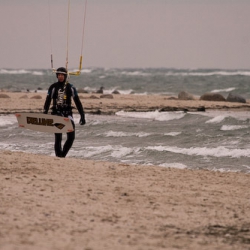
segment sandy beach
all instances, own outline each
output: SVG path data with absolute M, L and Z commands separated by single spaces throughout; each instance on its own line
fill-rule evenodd
M 129 95 L 112 95 L 112 99 L 105 95 L 97 94 L 88 94 L 80 93 L 79 96 L 84 107 L 85 113 L 100 114 L 113 114 L 119 111 L 133 111 L 142 112 L 159 110 L 162 111 L 196 111 L 201 108 L 207 110 L 211 109 L 230 110 L 250 110 L 250 101 L 247 99 L 247 103 L 225 102 L 202 101 L 197 98 L 197 100 L 180 100 L 176 97 L 163 96 L 159 95 L 137 95 L 133 94 Z M 42 112 L 44 103 L 46 97 L 46 93 L 0 92 L 0 114 L 8 114 L 18 112 Z M 9 98 L 1 98 L 1 95 L 3 95 Z
M 152 166 L 139 166 L 118 163 L 94 161 L 71 158 L 60 159 L 52 156 L 36 155 L 22 152 L 0 151 L 0 202 L 0 250 L 7 250 L 53 250 L 65 249 L 97 250 L 182 249 L 188 250 L 213 249 L 250 249 L 250 174 L 236 173 L 225 173 L 202 170 L 194 170 L 167 168 Z M 243 110 L 249 110 L 250 104 L 219 102 L 169 100 L 166 96 L 113 95 L 114 99 L 102 98 L 95 94 L 97 98 L 93 99 L 90 94 L 80 94 L 86 113 L 103 114 L 111 114 L 120 110 L 130 111 L 175 110 L 187 110 L 194 111 L 201 107 L 206 109 Z M 10 98 L 0 98 L 0 114 L 11 114 L 17 112 L 41 112 L 45 98 L 46 93 L 3 93 Z

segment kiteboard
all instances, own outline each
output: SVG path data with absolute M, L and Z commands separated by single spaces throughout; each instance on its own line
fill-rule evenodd
M 16 113 L 15 115 L 17 119 L 19 126 L 19 127 L 23 128 L 42 132 L 53 133 L 66 133 L 74 131 L 74 129 L 70 119 L 66 117 L 59 116 L 46 114 L 38 113 Z

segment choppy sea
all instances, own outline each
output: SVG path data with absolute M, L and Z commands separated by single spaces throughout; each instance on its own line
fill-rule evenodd
M 68 157 L 147 165 L 157 165 L 161 167 L 169 167 L 195 169 L 207 169 L 212 171 L 239 172 L 250 173 L 250 112 L 217 111 L 195 112 L 160 112 L 156 110 L 152 112 L 128 112 L 121 111 L 112 116 L 94 115 L 86 115 L 87 124 L 84 126 L 76 125 L 76 138 L 73 146 L 69 153 Z M 172 95 L 177 96 L 180 91 L 184 90 L 194 95 L 199 96 L 207 92 L 216 92 L 221 94 L 226 98 L 229 93 L 238 94 L 250 100 L 250 70 L 191 69 L 115 69 L 89 68 L 83 70 L 80 76 L 71 76 L 70 81 L 78 89 L 83 88 L 91 92 L 96 90 L 103 86 L 106 93 L 110 93 L 114 90 L 118 90 L 122 94 Z M 47 134 L 19 128 L 14 115 L 0 115 L 0 149 L 29 152 L 39 154 L 54 155 L 53 147 L 54 139 L 53 134 Z M 56 78 L 50 70 L 12 69 L 0 69 L 0 89 L 7 89 L 11 91 L 45 91 Z M 80 116 L 75 113 L 75 120 L 77 124 Z

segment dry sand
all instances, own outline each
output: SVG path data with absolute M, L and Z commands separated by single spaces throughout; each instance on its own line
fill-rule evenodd
M 224 173 L 194 170 L 182 170 L 149 166 L 135 166 L 105 162 L 99 162 L 68 158 L 62 159 L 49 156 L 35 155 L 17 152 L 0 151 L 0 201 L 0 250 L 19 249 L 27 250 L 42 249 L 81 249 L 88 250 L 93 249 L 126 250 L 142 249 L 250 249 L 250 175 L 238 173 Z
M 62 159 L 50 156 L 38 155 L 18 152 L 0 151 L 0 250 L 62 250 L 103 250 L 132 250 L 177 249 L 193 250 L 208 249 L 250 249 L 250 175 L 239 173 L 224 173 L 201 170 L 182 170 L 150 166 L 137 166 L 107 162 L 101 162 L 69 158 Z M 112 99 L 89 99 L 89 95 L 83 95 L 83 103 L 88 112 L 95 110 L 104 110 L 106 114 L 115 109 L 121 109 L 126 105 L 137 110 L 143 107 L 149 110 L 155 106 L 180 108 L 187 107 L 199 107 L 199 101 L 187 102 L 182 107 L 179 100 L 170 100 L 162 99 L 167 97 L 116 96 Z M 27 94 L 28 98 L 24 99 L 19 98 L 24 93 L 7 93 L 11 98 L 0 98 L 0 113 L 14 113 L 21 110 L 25 111 L 40 112 L 44 102 L 44 96 L 40 99 L 31 99 L 32 93 Z M 247 109 L 249 104 L 217 103 L 202 102 L 208 108 L 225 107 L 229 108 Z
M 250 100 L 245 103 L 221 102 L 217 102 L 194 100 L 183 100 L 175 99 L 177 100 L 168 99 L 171 97 L 156 95 L 113 95 L 113 99 L 105 98 L 100 98 L 103 96 L 99 94 L 79 94 L 86 113 L 101 114 L 113 114 L 118 111 L 122 110 L 127 111 L 153 111 L 157 110 L 164 111 L 177 111 L 181 110 L 190 111 L 196 111 L 201 108 L 208 110 L 210 109 L 233 110 L 250 110 Z M 0 114 L 4 114 L 15 113 L 16 111 L 23 112 L 42 112 L 46 96 L 46 93 L 22 93 L 0 92 Z M 1 98 L 1 95 L 5 95 L 10 98 Z

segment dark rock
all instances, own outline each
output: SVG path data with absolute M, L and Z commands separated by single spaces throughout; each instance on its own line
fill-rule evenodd
M 78 89 L 78 93 L 88 93 L 88 91 L 84 89 Z
M 183 100 L 195 100 L 194 96 L 191 94 L 184 91 L 181 91 L 178 95 L 178 99 Z
M 93 95 L 92 95 L 88 98 L 91 99 L 99 99 L 97 96 Z
M 31 99 L 42 99 L 42 96 L 38 95 L 36 95 L 30 98 Z
M 101 95 L 100 98 L 102 98 L 113 99 L 114 98 L 112 94 L 103 94 L 105 95 Z
M 6 94 L 0 94 L 0 98 L 9 98 L 11 97 Z
M 24 95 L 19 98 L 21 99 L 28 99 L 28 96 L 26 95 Z
M 221 94 L 217 93 L 207 93 L 203 94 L 200 98 L 200 100 L 209 101 L 226 101 L 226 100 Z
M 104 87 L 99 87 L 101 88 L 94 93 L 104 94 L 103 93 L 103 91 Z
M 200 106 L 202 107 L 198 107 L 197 110 L 198 111 L 205 112 L 206 110 L 204 106 Z
M 233 102 L 246 103 L 246 99 L 239 95 L 230 93 L 229 94 L 226 100 L 226 101 L 231 102 Z
M 114 94 L 119 94 L 121 93 L 117 90 L 115 90 L 111 93 Z

